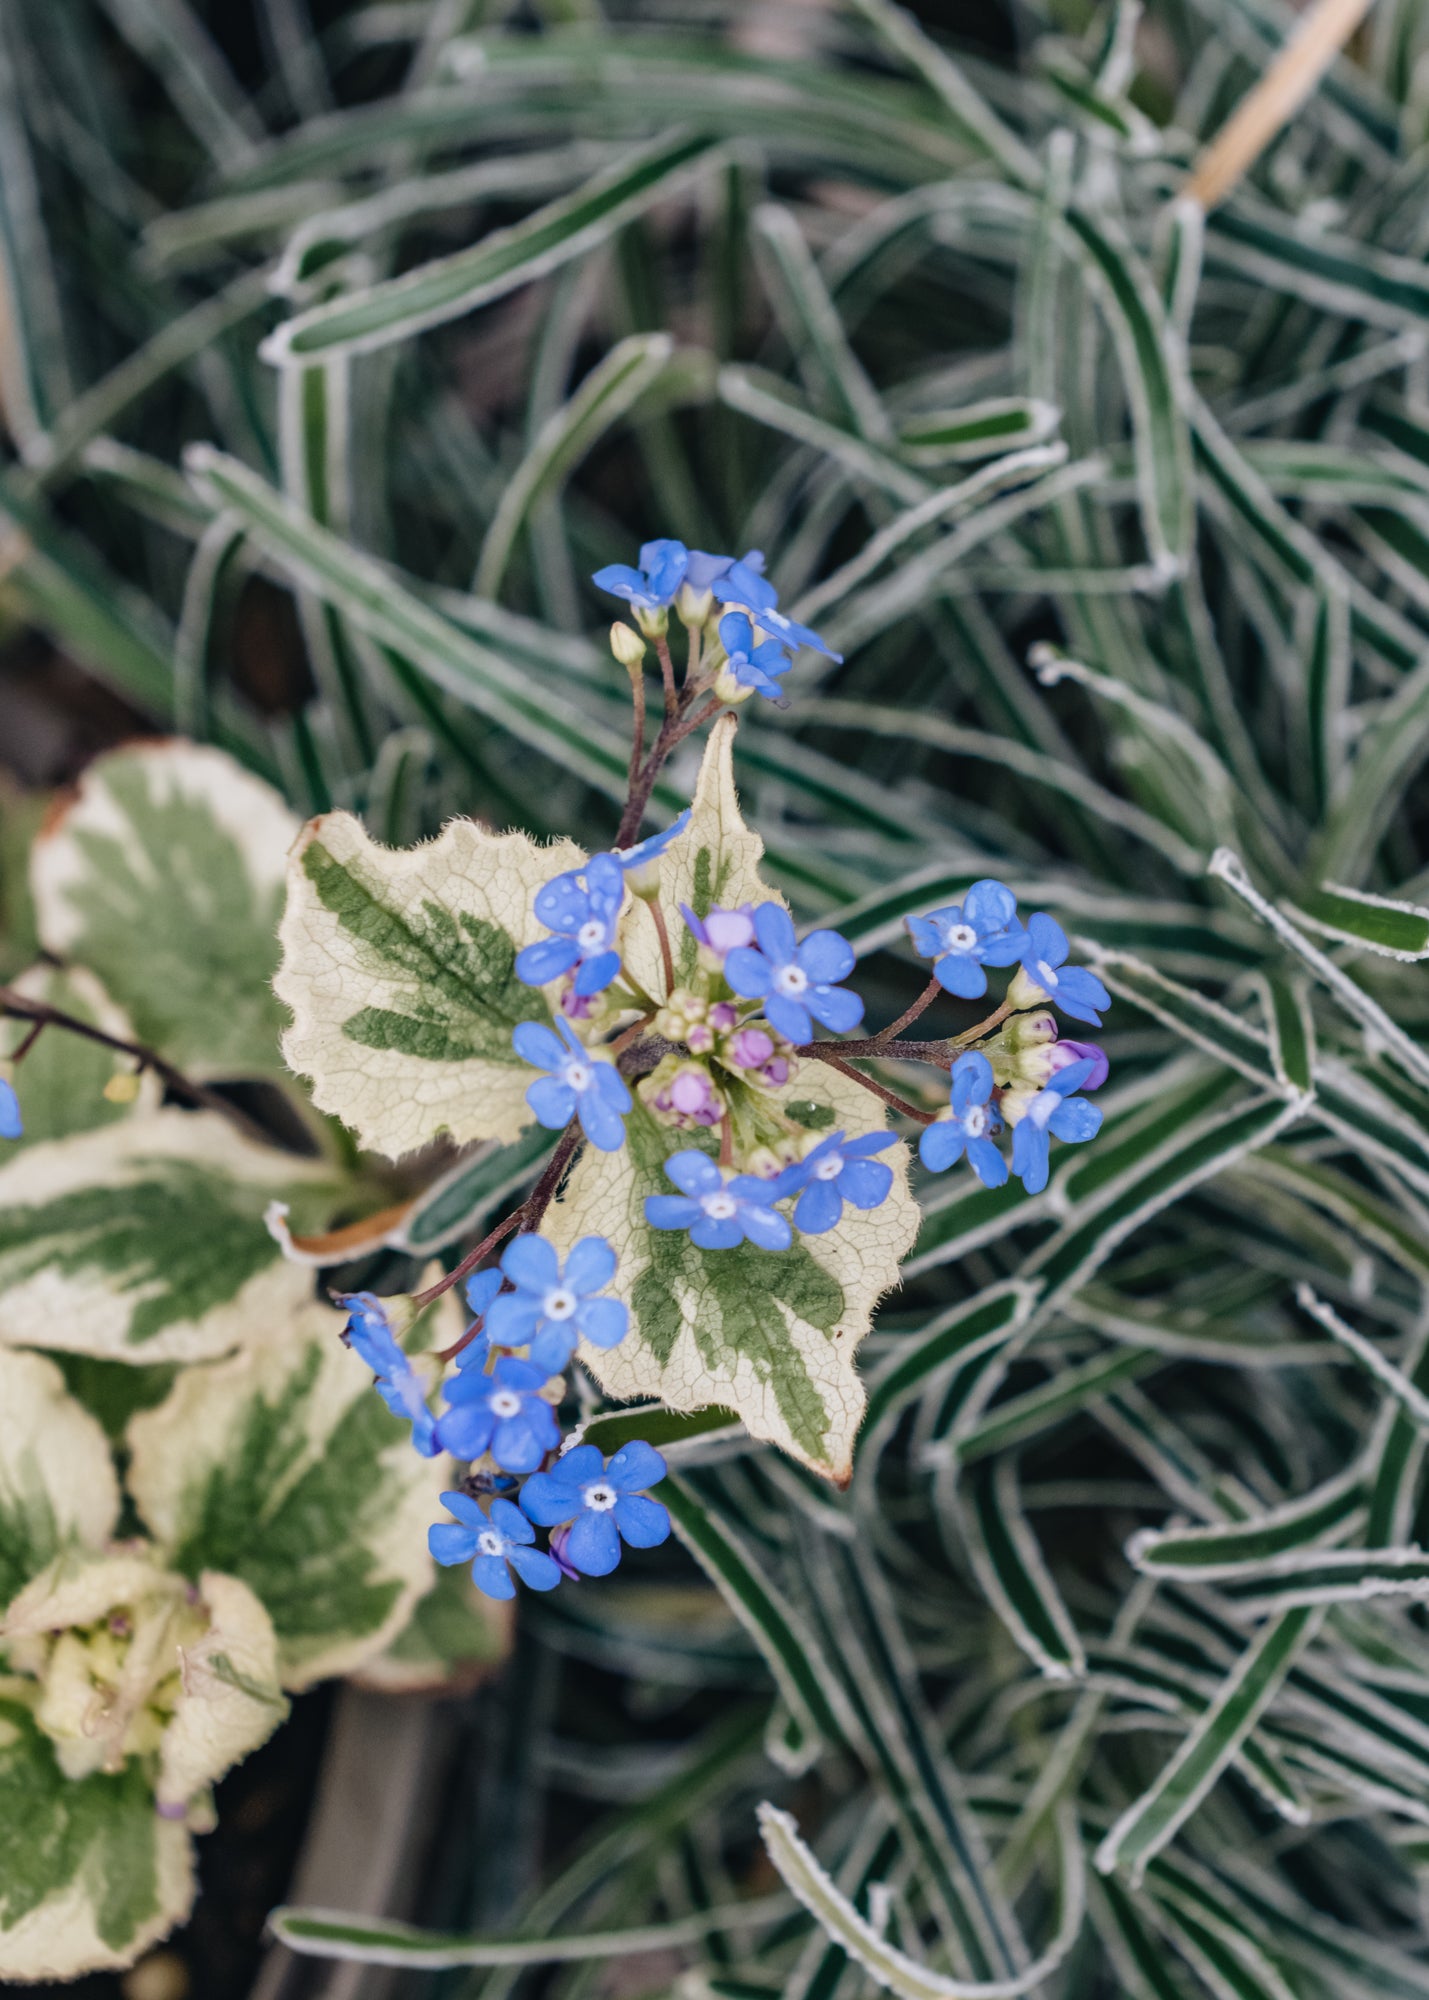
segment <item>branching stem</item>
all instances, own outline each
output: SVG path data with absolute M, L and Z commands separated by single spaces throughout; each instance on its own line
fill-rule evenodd
M 856 1069 L 842 1057 L 835 1045 L 830 1043 L 814 1043 L 806 1046 L 800 1053 L 811 1055 L 850 1080 L 855 1082 L 879 1098 L 887 1105 L 901 1114 L 923 1125 L 934 1123 L 934 1115 L 924 1111 L 875 1080 Z

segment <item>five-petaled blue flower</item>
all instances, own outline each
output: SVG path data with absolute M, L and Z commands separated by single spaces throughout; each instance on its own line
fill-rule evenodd
M 529 1086 L 525 1099 L 536 1119 L 548 1129 L 560 1130 L 577 1114 L 585 1137 L 599 1150 L 613 1152 L 624 1144 L 624 1118 L 632 1106 L 631 1094 L 615 1065 L 588 1052 L 564 1018 L 557 1021 L 557 1032 L 536 1022 L 521 1022 L 512 1033 L 513 1046 L 523 1061 L 550 1073 Z
M 471 1462 L 489 1451 L 498 1467 L 513 1474 L 536 1471 L 545 1456 L 559 1445 L 560 1431 L 554 1410 L 539 1394 L 549 1378 L 547 1370 L 529 1362 L 505 1356 L 490 1373 L 469 1369 L 459 1372 L 445 1387 L 448 1408 L 438 1421 L 436 1431 L 438 1446 L 455 1458 Z
M 583 869 L 557 875 L 537 892 L 533 907 L 538 920 L 557 935 L 525 947 L 515 958 L 516 977 L 527 985 L 541 986 L 576 968 L 573 989 L 582 998 L 605 990 L 620 970 L 620 957 L 614 947 L 620 913 L 625 895 L 625 870 L 618 854 L 603 853 L 592 856 Z
M 712 583 L 713 594 L 720 602 L 733 605 L 748 612 L 756 625 L 787 649 L 810 648 L 837 662 L 842 660 L 814 631 L 777 610 L 777 592 L 762 574 L 763 556 L 757 551 L 751 551 L 743 558 L 729 565 Z
M 636 1440 L 624 1445 L 607 1464 L 595 1445 L 581 1445 L 567 1452 L 550 1471 L 535 1474 L 521 1489 L 521 1506 L 532 1520 L 547 1528 L 572 1523 L 561 1550 L 566 1562 L 585 1575 L 600 1576 L 612 1572 L 620 1561 L 622 1539 L 632 1547 L 647 1548 L 663 1544 L 670 1532 L 669 1514 L 659 1503 L 644 1497 L 644 1490 L 665 1478 L 665 1459 L 647 1443 Z
M 412 1424 L 412 1444 L 423 1457 L 435 1457 L 441 1448 L 436 1439 L 436 1424 L 429 1409 L 423 1384 L 394 1336 L 382 1300 L 369 1292 L 349 1295 L 333 1294 L 335 1303 L 350 1313 L 343 1338 L 374 1373 L 376 1390 L 393 1414 Z
M 607 1240 L 595 1234 L 581 1239 L 568 1253 L 563 1271 L 556 1249 L 539 1234 L 519 1234 L 506 1249 L 500 1267 L 516 1290 L 502 1293 L 486 1311 L 485 1332 L 496 1345 L 529 1347 L 530 1361 L 547 1376 L 565 1369 L 579 1338 L 601 1348 L 612 1348 L 624 1338 L 629 1324 L 628 1308 L 621 1300 L 602 1296 L 615 1274 L 617 1257 Z
M 1100 1027 L 1100 1011 L 1111 1005 L 1111 996 L 1099 978 L 1089 970 L 1065 965 L 1071 947 L 1065 933 L 1050 915 L 1038 912 L 1030 918 L 1019 955 L 1028 981 L 1050 999 L 1063 1012 Z
M 450 1567 L 471 1560 L 472 1581 L 488 1598 L 509 1599 L 515 1595 L 511 1569 L 534 1590 L 551 1590 L 560 1582 L 561 1572 L 553 1557 L 532 1547 L 535 1537 L 530 1522 L 513 1502 L 498 1497 L 491 1501 L 489 1515 L 466 1493 L 447 1490 L 440 1499 L 457 1521 L 432 1525 L 428 1531 L 429 1552 L 438 1563 Z
M 775 1183 L 746 1174 L 726 1177 L 718 1165 L 703 1152 L 691 1148 L 669 1157 L 664 1172 L 681 1191 L 679 1196 L 657 1195 L 645 1197 L 644 1213 L 652 1228 L 689 1231 L 692 1241 L 702 1249 L 729 1249 L 747 1239 L 766 1250 L 786 1250 L 792 1241 L 791 1225 L 770 1205 L 779 1198 Z
M 800 1191 L 793 1215 L 795 1226 L 805 1234 L 823 1234 L 838 1224 L 845 1201 L 864 1211 L 878 1207 L 886 1198 L 894 1181 L 891 1167 L 869 1157 L 895 1143 L 895 1133 L 874 1132 L 847 1140 L 841 1130 L 828 1134 L 803 1159 L 780 1174 L 770 1186 L 775 1199 Z
M 934 975 L 945 990 L 967 999 L 978 998 L 988 990 L 983 966 L 1006 967 L 1019 962 L 1026 936 L 1016 917 L 1016 899 L 1005 886 L 989 878 L 972 883 L 961 905 L 946 906 L 921 916 L 905 919 L 917 955 L 934 961 Z
M 742 610 L 726 613 L 719 621 L 719 635 L 727 656 L 726 670 L 739 686 L 752 689 L 771 700 L 782 701 L 784 697 L 777 678 L 789 670 L 793 662 L 782 644 L 775 638 L 756 643 L 751 619 Z
M 966 1051 L 956 1059 L 951 1072 L 951 1111 L 923 1130 L 919 1144 L 920 1159 L 931 1172 L 944 1172 L 966 1153 L 969 1164 L 981 1182 L 990 1189 L 1004 1184 L 1008 1177 L 1007 1163 L 992 1141 L 992 1134 L 1001 1129 L 1001 1118 L 990 1102 L 994 1086 L 994 1074 L 988 1059 L 977 1051 Z
M 777 1032 L 795 1046 L 813 1040 L 813 1019 L 835 1032 L 846 1032 L 861 1023 L 864 1011 L 862 998 L 836 985 L 855 967 L 853 948 L 836 932 L 818 929 L 798 945 L 792 919 L 780 905 L 767 901 L 753 913 L 758 946 L 733 948 L 725 960 L 725 975 L 732 989 L 742 997 L 764 999 L 764 1012 Z
M 23 1121 L 17 1094 L 12 1083 L 0 1077 L 0 1138 L 17 1141 L 23 1134 Z
M 690 552 L 682 542 L 672 539 L 660 539 L 641 545 L 637 568 L 622 564 L 609 565 L 595 572 L 592 578 L 597 587 L 628 602 L 637 609 L 651 611 L 663 609 L 670 605 L 686 578 L 690 563 Z
M 1098 1065 L 1091 1057 L 1063 1068 L 1032 1098 L 1013 1130 L 1012 1171 L 1021 1178 L 1028 1193 L 1037 1193 L 1046 1187 L 1049 1173 L 1050 1135 L 1069 1143 L 1083 1143 L 1094 1137 L 1102 1124 L 1101 1108 L 1071 1094 L 1090 1080 Z

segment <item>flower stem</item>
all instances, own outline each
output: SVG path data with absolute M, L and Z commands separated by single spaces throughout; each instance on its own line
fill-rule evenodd
M 658 898 L 652 898 L 647 903 L 658 933 L 665 979 L 665 996 L 667 1000 L 674 989 L 675 979 L 671 943 L 664 913 Z
M 646 712 L 646 700 L 643 668 L 638 666 L 630 670 L 633 707 L 633 737 L 627 784 L 627 796 L 634 789 L 644 751 Z
M 934 1117 L 853 1067 L 829 1043 L 811 1043 L 802 1048 L 800 1054 L 814 1057 L 878 1097 L 888 1106 L 903 1115 L 924 1125 L 934 1123 Z
M 921 1015 L 943 989 L 939 980 L 934 974 L 916 1000 L 894 1021 L 873 1038 L 878 1043 L 886 1043 L 892 1040 Z
M 665 713 L 667 719 L 673 717 L 678 706 L 674 665 L 667 637 L 662 634 L 653 641 L 661 666 Z

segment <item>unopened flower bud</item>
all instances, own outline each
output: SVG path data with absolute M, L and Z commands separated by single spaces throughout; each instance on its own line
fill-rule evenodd
M 757 1079 L 769 1089 L 782 1089 L 792 1081 L 796 1073 L 796 1063 L 791 1057 L 783 1055 L 775 1055 L 757 1071 Z
M 630 626 L 622 621 L 615 621 L 611 626 L 609 635 L 611 651 L 616 660 L 634 674 L 641 669 L 647 648 L 645 640 Z
M 713 693 L 719 701 L 731 707 L 737 706 L 749 700 L 755 692 L 753 685 L 744 685 L 736 679 L 732 672 L 725 668 L 717 676 L 713 685 Z
M 1014 1009 L 1021 1010 L 1045 1007 L 1050 998 L 1049 993 L 1029 976 L 1024 965 L 1019 967 L 1007 990 L 1007 999 Z
M 1000 1038 L 1010 1050 L 1056 1042 L 1058 1038 L 1058 1028 L 1054 1015 L 1044 1008 L 1034 1012 L 1018 1014 L 1008 1021 Z
M 711 1026 L 706 1022 L 696 1022 L 688 1030 L 685 1038 L 686 1043 L 692 1054 L 701 1055 L 709 1054 L 715 1046 L 715 1035 Z
M 668 627 L 668 607 L 662 606 L 652 608 L 636 607 L 635 612 L 636 619 L 641 631 L 647 639 L 654 640 L 665 637 Z
M 711 1005 L 708 1011 L 708 1020 L 711 1027 L 718 1032 L 725 1033 L 737 1026 L 739 1017 L 737 1008 L 732 1002 L 720 1001 Z
M 669 1057 L 641 1084 L 639 1092 L 652 1111 L 667 1122 L 679 1127 L 710 1127 L 718 1123 L 725 1111 L 724 1100 L 706 1069 L 700 1064 Z
M 761 1179 L 771 1179 L 778 1175 L 787 1163 L 769 1146 L 760 1146 L 750 1153 L 743 1163 L 743 1171 Z
M 769 1062 L 775 1052 L 775 1041 L 766 1030 L 756 1026 L 749 1026 L 738 1031 L 729 1041 L 726 1052 L 728 1061 L 734 1066 L 745 1069 L 758 1069 Z
M 682 623 L 691 630 L 701 628 L 709 621 L 714 605 L 713 592 L 709 589 L 696 589 L 687 583 L 682 585 L 676 597 L 675 608 Z
M 1086 1079 L 1077 1086 L 1079 1092 L 1095 1091 L 1105 1081 L 1109 1071 L 1109 1062 L 1104 1050 L 1097 1044 L 1063 1039 L 1048 1052 L 1052 1060 L 1049 1074 L 1053 1075 L 1075 1063 L 1090 1059 L 1094 1064 L 1094 1068 Z

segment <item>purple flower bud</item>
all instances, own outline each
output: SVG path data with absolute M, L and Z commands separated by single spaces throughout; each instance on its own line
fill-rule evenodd
M 560 1011 L 566 1018 L 574 1020 L 584 1020 L 589 1018 L 595 1010 L 595 996 L 591 995 L 584 996 L 576 994 L 571 987 L 567 986 L 561 995 L 559 1003 Z
M 766 1030 L 752 1026 L 740 1030 L 731 1040 L 728 1047 L 729 1060 L 736 1066 L 748 1069 L 758 1069 L 769 1062 L 775 1051 L 775 1041 Z
M 783 1088 L 794 1076 L 794 1062 L 787 1056 L 776 1056 L 762 1066 L 758 1073 L 761 1081 L 771 1089 Z
M 566 1580 L 574 1582 L 580 1580 L 581 1573 L 572 1566 L 565 1554 L 565 1549 L 573 1524 L 569 1523 L 551 1530 L 548 1540 L 548 1551 Z
M 687 906 L 682 904 L 681 908 L 685 923 L 698 942 L 721 960 L 734 948 L 752 945 L 755 935 L 751 905 L 735 909 L 713 908 L 703 921 Z
M 690 1027 L 685 1037 L 687 1046 L 692 1054 L 702 1055 L 710 1052 L 714 1048 L 715 1037 L 713 1029 L 707 1022 L 697 1022 Z
M 1085 1081 L 1078 1086 L 1081 1092 L 1094 1091 L 1105 1081 L 1109 1070 L 1109 1062 L 1104 1050 L 1097 1044 L 1064 1039 L 1059 1041 L 1046 1052 L 1049 1059 L 1048 1076 L 1053 1075 L 1074 1063 L 1090 1059 L 1096 1066 Z
M 719 1032 L 727 1032 L 737 1026 L 739 1017 L 737 1008 L 732 1002 L 723 1001 L 712 1004 L 708 1012 L 708 1019 L 711 1026 Z

